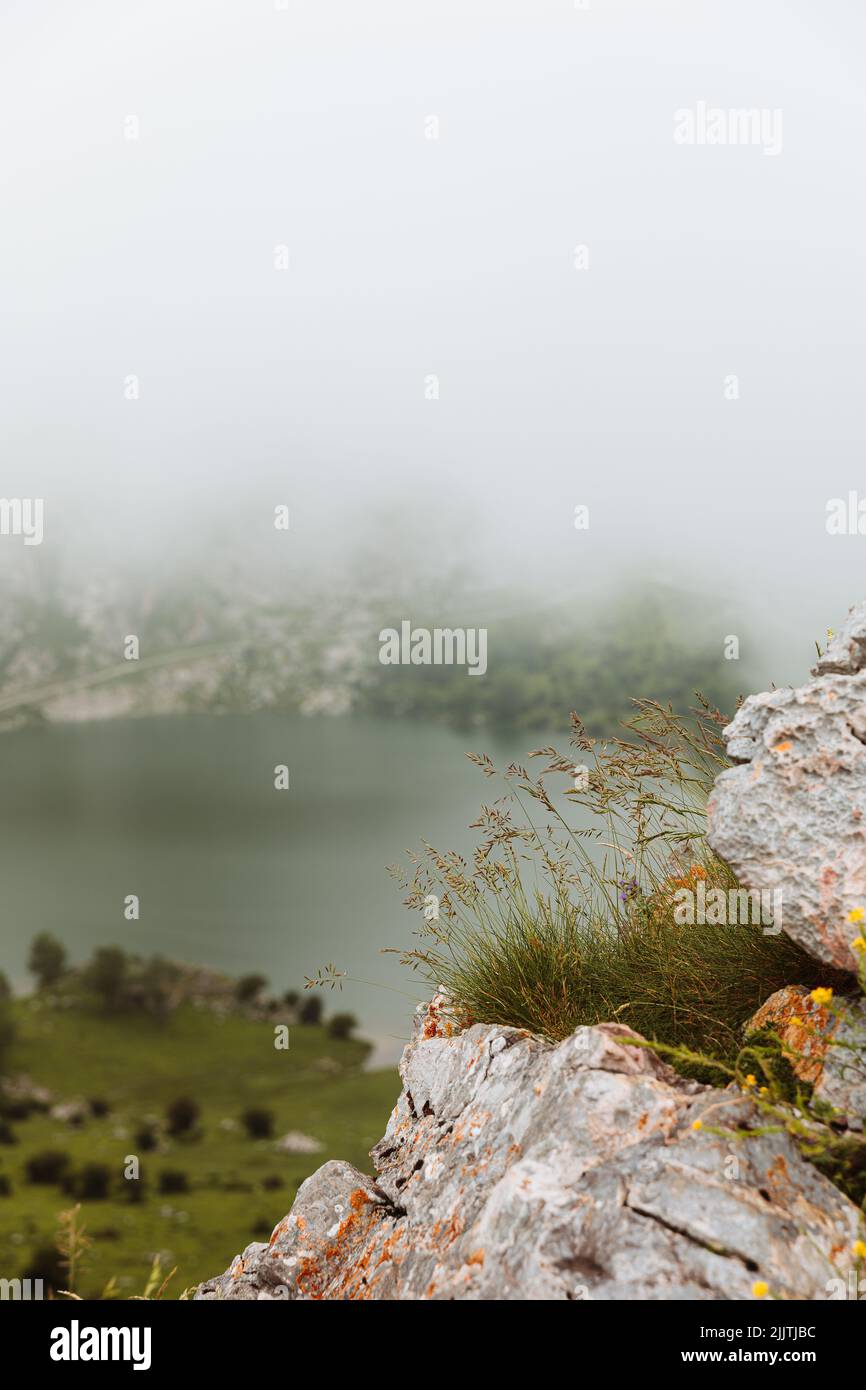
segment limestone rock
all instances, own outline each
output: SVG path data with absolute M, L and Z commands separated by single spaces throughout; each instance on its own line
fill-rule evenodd
M 276 1226 L 268 1244 L 251 1244 L 225 1273 L 199 1287 L 196 1299 L 463 1299 L 474 1300 L 749 1299 L 757 1279 L 780 1298 L 825 1298 L 830 1280 L 846 1277 L 854 1262 L 851 1245 L 864 1234 L 862 1215 L 831 1183 L 803 1160 L 784 1133 L 737 1139 L 733 1130 L 760 1121 L 753 1102 L 741 1092 L 720 1091 L 681 1079 L 622 1025 L 583 1027 L 557 1046 L 513 1029 L 476 1025 L 460 1033 L 435 1009 L 420 1016 L 401 1063 L 403 1088 L 383 1138 L 373 1151 L 375 1182 L 346 1163 L 328 1162 L 301 1186 L 291 1212 Z
M 774 993 L 746 1025 L 746 1033 L 771 1027 L 783 1041 L 793 1070 L 800 1079 L 812 1085 L 814 1098 L 832 1105 L 840 1121 L 853 1130 L 862 1130 L 866 1114 L 866 1004 L 862 1001 L 841 1001 L 832 1008 L 815 1002 L 804 987 L 789 986 Z
M 315 1138 L 298 1131 L 290 1131 L 276 1141 L 274 1146 L 278 1151 L 291 1154 L 311 1154 L 321 1152 L 325 1146 Z
M 708 804 L 709 844 L 750 891 L 776 891 L 781 908 L 775 922 L 820 962 L 853 972 L 858 964 L 850 942 L 859 932 L 847 921 L 850 910 L 866 905 L 866 669 L 866 603 L 854 610 L 815 668 L 817 676 L 799 688 L 777 690 L 748 698 L 725 730 L 728 754 L 738 765 L 719 774 Z
M 851 609 L 841 629 L 833 636 L 824 652 L 813 669 L 813 675 L 822 675 L 830 673 L 854 674 L 866 668 L 866 602 Z

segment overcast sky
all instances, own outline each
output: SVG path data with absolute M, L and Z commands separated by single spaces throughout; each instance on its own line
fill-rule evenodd
M 45 543 L 21 562 L 42 565 L 54 548 L 97 570 L 138 560 L 219 564 L 224 546 L 273 555 L 272 506 L 292 506 L 291 567 L 331 564 L 356 541 L 394 534 L 425 557 L 464 552 L 490 580 L 536 579 L 576 598 L 627 568 L 735 596 L 771 640 L 800 653 L 866 591 L 866 537 L 826 534 L 827 500 L 866 487 L 864 424 L 864 176 L 866 17 L 858 0 L 589 0 L 387 0 L 235 0 L 0 0 L 0 265 L 3 495 L 45 498 Z M 781 149 L 678 144 L 674 113 L 700 104 L 781 112 Z M 590 530 L 574 531 L 574 507 L 590 506 Z M 129 374 L 138 376 L 140 399 L 124 398 Z M 276 246 L 288 247 L 288 269 L 275 269 Z M 575 268 L 575 246 L 587 247 L 588 269 Z

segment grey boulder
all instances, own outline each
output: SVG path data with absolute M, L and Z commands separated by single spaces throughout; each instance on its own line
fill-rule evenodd
M 749 697 L 724 731 L 728 754 L 737 765 L 719 774 L 708 803 L 708 841 L 715 852 L 730 865 L 742 885 L 750 890 L 776 893 L 780 909 L 774 922 L 814 957 L 825 964 L 853 972 L 859 963 L 850 943 L 860 931 L 847 920 L 852 909 L 866 906 L 866 670 L 866 603 L 853 611 L 816 666 L 816 677 L 797 689 L 786 688 Z
M 443 1022 L 440 1000 L 417 1018 L 415 1035 L 401 1059 L 403 1088 L 384 1136 L 373 1152 L 375 1181 L 346 1163 L 327 1162 L 301 1186 L 291 1212 L 278 1223 L 268 1243 L 250 1244 L 225 1273 L 199 1286 L 196 1299 L 592 1300 L 751 1299 L 755 1283 L 766 1283 L 772 1296 L 788 1299 L 825 1299 L 854 1266 L 853 1243 L 863 1235 L 863 1217 L 849 1200 L 802 1158 L 786 1133 L 738 1137 L 736 1131 L 761 1124 L 755 1105 L 743 1092 L 712 1089 L 680 1078 L 624 1026 L 582 1027 L 557 1046 L 513 1029 L 475 1025 L 462 1032 Z

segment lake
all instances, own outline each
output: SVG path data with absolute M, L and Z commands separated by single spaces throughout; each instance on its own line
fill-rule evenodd
M 347 983 L 341 994 L 325 993 L 326 1008 L 354 1011 L 382 1060 L 395 1058 L 424 985 L 381 948 L 408 945 L 419 918 L 401 906 L 401 892 L 384 870 L 425 838 L 440 848 L 467 850 L 475 842 L 467 827 L 498 790 L 464 756 L 465 750 L 488 751 L 500 767 L 543 741 L 567 745 L 567 735 L 518 734 L 507 739 L 408 722 L 261 713 L 227 716 L 200 715 L 45 726 L 4 734 L 0 805 L 4 887 L 0 965 L 17 989 L 30 986 L 25 964 L 31 938 L 45 929 L 62 940 L 75 964 L 103 944 L 209 965 L 235 975 L 261 971 L 277 993 L 297 987 L 329 961 L 374 985 Z M 126 921 L 123 901 L 129 893 L 141 898 L 140 921 Z M 275 765 L 290 769 L 290 790 L 274 790 Z

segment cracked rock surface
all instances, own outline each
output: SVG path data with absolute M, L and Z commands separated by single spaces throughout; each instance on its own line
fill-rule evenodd
M 290 1213 L 277 1224 L 269 1242 L 249 1245 L 225 1273 L 199 1286 L 196 1299 L 467 1299 L 473 1300 L 749 1299 L 754 1281 L 765 1280 L 774 1296 L 792 1299 L 825 1299 L 829 1282 L 853 1268 L 852 1243 L 864 1234 L 859 1210 L 799 1155 L 786 1134 L 737 1139 L 734 1130 L 760 1122 L 752 1102 L 740 1092 L 721 1091 L 683 1080 L 619 1024 L 584 1027 L 556 1046 L 515 1030 L 477 1025 L 460 1032 L 442 1020 L 440 1000 L 416 1017 L 415 1034 L 400 1062 L 403 1088 L 382 1141 L 374 1148 L 375 1181 L 343 1162 L 328 1162 L 302 1184 Z
M 866 603 L 856 606 L 815 667 L 812 680 L 797 689 L 781 689 L 749 697 L 724 731 L 729 756 L 738 764 L 718 776 L 708 805 L 709 843 L 750 891 L 779 891 L 781 908 L 775 922 L 817 960 L 854 972 L 858 964 L 850 943 L 858 932 L 848 921 L 848 913 L 866 902 Z

